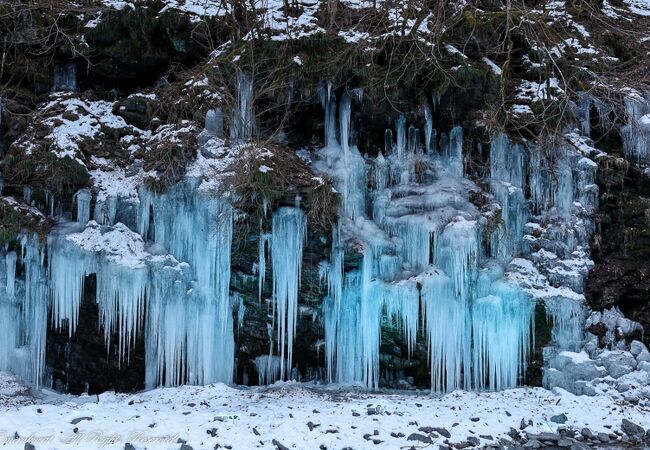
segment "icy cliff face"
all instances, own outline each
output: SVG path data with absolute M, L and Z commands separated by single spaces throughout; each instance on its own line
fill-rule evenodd
M 528 26 L 557 26 L 564 33 L 546 44 L 525 33 L 514 63 L 480 40 L 461 50 L 465 25 L 481 23 L 481 34 L 493 36 L 492 10 L 465 11 L 462 1 L 445 10 L 459 26 L 441 27 L 436 14 L 412 10 L 407 2 L 317 2 L 289 7 L 278 1 L 252 3 L 240 42 L 199 39 L 204 53 L 190 48 L 182 27 L 205 21 L 211 30 L 238 20 L 240 13 L 227 2 L 215 2 L 165 1 L 152 22 L 164 22 L 175 57 L 194 67 L 186 73 L 145 74 L 133 68 L 147 90 L 111 79 L 97 94 L 84 92 L 101 61 L 85 74 L 69 61 L 54 64 L 44 92 L 29 101 L 33 111 L 22 113 L 19 94 L 0 98 L 0 134 L 0 151 L 9 150 L 3 169 L 13 198 L 0 197 L 2 211 L 32 217 L 9 230 L 10 241 L 0 247 L 0 318 L 8 324 L 7 339 L 0 343 L 0 366 L 36 383 L 49 382 L 45 359 L 48 329 L 71 338 L 78 333 L 83 302 L 93 279 L 100 332 L 107 348 L 116 348 L 118 365 L 128 365 L 138 344 L 145 348 L 146 386 L 232 382 L 243 363 L 255 368 L 260 383 L 302 378 L 377 387 L 388 378 L 381 343 L 399 340 L 406 363 L 425 349 L 433 391 L 501 389 L 521 384 L 535 348 L 535 313 L 543 308 L 552 327 L 545 351 L 545 384 L 586 392 L 566 355 L 583 352 L 596 361 L 603 346 L 612 351 L 625 351 L 608 319 L 584 325 L 589 313 L 583 293 L 586 276 L 593 266 L 588 249 L 600 196 L 596 178 L 597 165 L 648 166 L 648 95 L 627 88 L 620 90 L 625 113 L 614 121 L 615 110 L 596 91 L 610 80 L 579 79 L 580 88 L 593 84 L 589 92 L 574 94 L 576 86 L 555 72 L 559 62 L 614 64 L 609 44 L 593 38 L 563 2 L 546 2 L 515 16 Z M 380 72 L 388 107 L 377 108 L 377 83 L 344 73 L 316 90 L 312 66 L 321 69 L 317 45 L 301 47 L 300 39 L 321 40 L 363 62 L 377 60 L 385 43 L 405 34 L 432 54 L 416 53 L 412 84 L 401 85 L 393 71 Z M 270 154 L 290 141 L 285 151 L 300 159 L 309 188 L 277 193 L 269 179 L 284 176 L 267 165 L 256 166 L 248 186 L 263 212 L 257 216 L 241 206 L 236 190 L 224 188 L 226 178 L 239 178 L 253 166 L 242 154 Z M 161 3 L 97 1 L 104 10 L 79 19 L 85 31 L 74 37 L 126 71 L 132 56 L 115 53 L 127 43 L 120 35 L 107 45 L 92 32 L 115 18 L 128 30 L 131 11 L 155 11 Z M 330 178 L 341 204 L 331 233 L 316 233 L 308 205 Z M 526 129 L 529 136 L 548 130 L 545 114 L 564 101 L 576 121 L 555 126 L 555 139 L 516 139 L 491 129 Z M 468 77 L 474 90 L 487 89 L 477 102 L 494 103 L 495 86 L 502 87 L 505 122 L 495 124 L 464 89 L 448 88 Z M 303 323 L 311 323 L 315 367 L 299 366 L 296 359 Z M 613 161 L 590 145 L 608 133 L 619 133 L 624 160 Z M 614 7 L 604 2 L 598 12 L 620 25 L 632 13 L 630 1 Z M 237 334 L 248 326 L 266 341 L 246 349 L 246 363 Z M 262 48 L 283 54 L 289 68 L 268 67 Z M 421 58 L 435 58 L 442 72 L 426 79 L 419 66 Z M 30 221 L 53 221 L 48 236 L 35 237 Z M 362 18 L 362 27 L 335 20 L 340 14 Z M 621 372 L 606 354 L 605 371 Z M 154 45 L 139 52 L 151 56 L 160 50 Z M 634 365 L 625 353 L 626 367 L 640 368 L 637 354 Z M 381 33 L 370 33 L 375 22 L 384 24 Z M 323 126 L 323 140 L 309 137 Z M 318 299 L 305 304 L 306 291 Z M 12 127 L 3 124 L 6 109 Z M 602 369 L 586 371 L 601 378 Z M 248 58 L 260 63 L 247 68 Z
M 321 278 L 329 290 L 322 306 L 327 377 L 333 382 L 379 387 L 382 324 L 391 324 L 401 330 L 409 352 L 423 339 L 428 349 L 433 391 L 500 389 L 521 384 L 533 344 L 535 306 L 542 302 L 554 326 L 547 359 L 564 350 L 580 349 L 585 310 L 582 286 L 590 266 L 588 240 L 593 231 L 592 214 L 597 206 L 596 164 L 562 139 L 552 143 L 548 153 L 534 143 L 514 143 L 501 133 L 491 137 L 488 193 L 465 176 L 466 151 L 460 126 L 439 134 L 432 127 L 429 104 L 423 108 L 423 132 L 401 115 L 384 136 L 385 152 L 374 157 L 362 156 L 354 142 L 355 131 L 351 124 L 352 108 L 363 100 L 359 92 L 344 92 L 339 103 L 330 89 L 323 89 L 325 146 L 312 156 L 314 171 L 332 177 L 341 196 L 340 220 L 333 231 L 330 261 L 321 261 Z M 147 386 L 234 381 L 233 298 L 229 289 L 234 211 L 230 200 L 215 190 L 219 172 L 226 168 L 221 121 L 213 110 L 199 140 L 201 148 L 184 181 L 158 195 L 136 181 L 143 173 L 137 171 L 127 183 L 119 171 L 94 173 L 99 189 L 91 221 L 93 195 L 87 188 L 76 193 L 76 221 L 70 222 L 50 208 L 59 223 L 45 245 L 26 235 L 20 259 L 15 252 L 3 251 L 5 282 L 2 312 L 11 324 L 10 338 L 2 345 L 2 366 L 36 383 L 42 382 L 45 322 L 49 309 L 53 326 L 74 335 L 87 275 L 96 274 L 100 323 L 108 347 L 112 336 L 117 336 L 120 361 L 128 365 L 130 349 L 142 334 L 145 341 Z M 273 212 L 271 234 L 260 234 L 258 269 L 260 298 L 269 259 L 273 278 L 272 313 L 276 336 L 267 355 L 254 361 L 261 382 L 296 377 L 293 359 L 304 243 L 309 230 L 298 198 L 295 207 L 283 207 Z M 251 80 L 240 74 L 239 108 L 235 114 L 234 149 L 251 136 Z M 357 268 L 345 268 L 345 254 L 353 249 L 362 256 Z M 25 275 L 16 281 L 16 268 L 20 267 Z

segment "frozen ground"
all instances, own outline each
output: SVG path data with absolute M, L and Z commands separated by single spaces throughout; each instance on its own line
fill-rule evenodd
M 29 440 L 37 449 L 124 449 L 127 442 L 137 449 L 179 449 L 184 441 L 195 450 L 219 448 L 247 449 L 260 448 L 331 449 L 358 449 L 436 448 L 447 440 L 437 432 L 428 436 L 426 427 L 443 427 L 450 433 L 449 443 L 469 442 L 482 446 L 510 440 L 511 427 L 520 430 L 522 422 L 530 423 L 523 433 L 557 432 L 562 427 L 580 429 L 587 427 L 594 433 L 620 434 L 622 419 L 626 418 L 646 428 L 650 428 L 650 404 L 631 404 L 606 396 L 589 397 L 573 395 L 565 391 L 548 391 L 541 388 L 522 388 L 493 393 L 476 393 L 457 391 L 436 399 L 426 395 L 388 392 L 375 394 L 349 389 L 318 388 L 294 383 L 279 383 L 269 387 L 234 388 L 221 384 L 202 387 L 189 386 L 159 389 L 132 395 L 107 393 L 96 396 L 61 396 L 44 392 L 36 399 L 29 398 L 22 387 L 6 374 L 0 374 L 0 448 L 23 449 Z M 567 421 L 563 426 L 551 421 L 552 416 L 566 414 Z M 433 445 L 413 440 L 413 432 L 423 439 L 432 436 Z

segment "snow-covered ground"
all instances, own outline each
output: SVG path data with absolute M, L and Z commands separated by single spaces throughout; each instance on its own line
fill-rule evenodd
M 323 388 L 294 383 L 280 383 L 267 387 L 243 388 L 219 384 L 202 387 L 192 386 L 158 389 L 136 394 L 105 393 L 98 396 L 61 396 L 45 392 L 32 399 L 11 376 L 0 372 L 0 448 L 23 449 L 28 441 L 38 449 L 124 449 L 127 442 L 137 449 L 179 449 L 183 443 L 195 449 L 231 448 L 236 449 L 267 448 L 323 449 L 364 448 L 391 449 L 417 447 L 437 448 L 439 444 L 464 442 L 482 446 L 497 444 L 499 440 L 511 441 L 512 427 L 519 432 L 522 424 L 529 424 L 521 434 L 554 433 L 563 428 L 581 429 L 587 427 L 594 433 L 620 434 L 622 420 L 626 419 L 650 429 L 650 404 L 631 404 L 606 396 L 575 396 L 563 390 L 550 391 L 540 388 L 521 388 L 493 393 L 454 392 L 438 398 L 423 393 L 387 392 L 376 394 L 353 389 Z M 447 429 L 451 437 L 446 439 L 439 431 L 432 431 L 426 427 Z M 561 425 L 550 419 L 565 414 L 567 422 Z M 434 445 L 413 439 L 431 439 Z

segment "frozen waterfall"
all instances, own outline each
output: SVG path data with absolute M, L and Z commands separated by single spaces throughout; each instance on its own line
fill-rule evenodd
M 594 226 L 590 218 L 597 205 L 596 164 L 563 142 L 552 142 L 552 150 L 497 134 L 490 137 L 487 192 L 475 183 L 460 125 L 440 134 L 434 128 L 435 104 L 424 103 L 417 118 L 399 114 L 379 138 L 384 148 L 374 156 L 362 155 L 357 145 L 354 110 L 362 97 L 351 91 L 335 95 L 330 84 L 320 91 L 324 115 L 324 147 L 312 154 L 314 171 L 330 176 L 341 199 L 338 221 L 332 232 L 329 260 L 316 262 L 327 294 L 312 316 L 324 331 L 324 363 L 329 381 L 378 388 L 381 382 L 380 353 L 383 332 L 402 337 L 406 360 L 422 350 L 428 355 L 432 392 L 444 392 L 456 389 L 497 390 L 522 383 L 533 345 L 535 308 L 542 303 L 553 328 L 548 354 L 580 347 L 585 309 L 581 288 L 589 268 L 588 243 Z M 73 197 L 75 216 L 59 214 L 61 206 L 48 194 L 48 208 L 58 223 L 46 242 L 24 235 L 20 247 L 0 247 L 0 318 L 8 327 L 0 348 L 0 369 L 13 371 L 31 382 L 42 383 L 47 325 L 75 336 L 88 276 L 95 275 L 99 325 L 108 349 L 116 348 L 119 364 L 128 364 L 136 341 L 144 340 L 146 387 L 231 382 L 235 379 L 235 318 L 239 328 L 244 320 L 244 294 L 231 290 L 231 259 L 235 211 L 228 199 L 203 189 L 201 178 L 189 177 L 160 194 L 141 186 L 130 200 L 80 189 Z M 304 256 L 307 239 L 307 216 L 297 197 L 295 206 L 282 206 L 273 211 L 270 227 L 255 236 L 253 290 L 261 304 L 268 276 L 273 276 L 268 321 L 270 350 L 249 360 L 262 384 L 295 377 L 294 356 Z M 236 141 L 251 139 L 255 133 L 252 79 L 242 71 L 238 75 L 238 101 L 229 135 Z M 203 139 L 218 139 L 223 133 L 223 112 L 217 108 L 207 113 Z M 630 133 L 626 148 L 639 158 L 645 151 Z M 629 103 L 630 115 L 641 126 L 645 107 Z M 31 203 L 31 189 L 24 189 L 24 200 Z
M 321 267 L 321 277 L 327 281 L 328 295 L 323 304 L 326 362 L 330 380 L 345 383 L 359 383 L 371 388 L 378 387 L 379 351 L 383 321 L 402 330 L 410 355 L 420 333 L 425 334 L 431 368 L 431 384 L 434 392 L 458 389 L 501 389 L 519 384 L 525 372 L 532 344 L 535 304 L 543 295 L 516 272 L 507 272 L 511 259 L 531 253 L 532 238 L 528 226 L 533 214 L 551 214 L 555 221 L 569 221 L 577 199 L 586 212 L 594 209 L 598 193 L 594 188 L 594 164 L 560 145 L 557 158 L 550 160 L 536 147 L 515 144 L 502 135 L 493 136 L 490 153 L 490 187 L 500 207 L 497 217 L 481 211 L 470 201 L 470 194 L 480 190 L 464 176 L 463 134 L 459 127 L 439 136 L 431 125 L 431 107 L 424 106 L 424 149 L 420 148 L 419 130 L 400 115 L 393 128 L 384 132 L 385 152 L 372 159 L 358 159 L 356 147 L 348 145 L 347 138 L 351 116 L 349 95 L 345 94 L 339 107 L 341 144 L 331 141 L 320 151 L 319 170 L 331 174 L 343 198 L 342 223 L 335 229 L 330 263 Z M 350 271 L 343 270 L 346 241 L 361 249 L 361 264 Z M 554 315 L 554 302 L 549 300 L 548 308 L 556 339 L 561 339 L 565 329 L 580 330 L 575 321 L 568 325 Z M 550 247 L 567 239 L 550 229 L 539 244 Z M 555 297 L 564 306 L 582 311 L 581 303 L 569 295 Z M 566 251 L 581 251 L 578 239 Z M 328 117 L 336 108 L 330 103 L 325 104 Z M 373 188 L 365 193 L 366 179 Z M 326 117 L 329 130 L 335 121 Z M 356 182 L 351 184 L 349 174 L 354 173 Z

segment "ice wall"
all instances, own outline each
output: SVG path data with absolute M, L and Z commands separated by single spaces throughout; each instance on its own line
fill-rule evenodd
M 141 188 L 138 216 L 133 230 L 122 223 L 104 225 L 88 220 L 91 200 L 89 191 L 81 191 L 76 195 L 78 218 L 76 222 L 61 221 L 44 246 L 35 238 L 24 237 L 20 258 L 13 252 L 2 252 L 3 272 L 0 294 L 0 316 L 12 325 L 7 338 L 0 347 L 0 368 L 12 371 L 37 384 L 42 381 L 48 309 L 52 325 L 72 336 L 76 330 L 86 277 L 96 274 L 96 298 L 100 314 L 100 326 L 108 348 L 115 344 L 118 361 L 128 363 L 130 351 L 137 339 L 145 339 L 146 386 L 229 382 L 233 381 L 234 359 L 233 316 L 229 287 L 230 279 L 230 252 L 232 237 L 232 210 L 219 198 L 200 192 L 197 180 L 187 179 L 160 196 Z M 25 278 L 15 279 L 16 263 L 22 264 Z
M 467 178 L 462 130 L 459 126 L 439 135 L 433 127 L 432 105 L 424 104 L 421 118 L 396 117 L 393 126 L 384 132 L 384 151 L 372 157 L 362 156 L 355 143 L 354 108 L 362 96 L 345 91 L 338 102 L 329 84 L 320 91 L 325 117 L 325 146 L 314 155 L 314 168 L 331 176 L 341 197 L 340 221 L 333 231 L 330 259 L 321 263 L 321 278 L 328 292 L 322 307 L 328 380 L 377 388 L 380 384 L 380 351 L 383 327 L 401 331 L 409 358 L 420 345 L 428 350 L 433 391 L 501 389 L 521 383 L 532 343 L 535 304 L 542 302 L 553 325 L 551 356 L 563 349 L 577 348 L 582 340 L 581 324 L 585 310 L 581 289 L 590 266 L 587 243 L 594 228 L 590 218 L 597 205 L 596 164 L 561 141 L 544 146 L 513 142 L 498 133 L 490 141 L 488 193 Z M 61 217 L 47 244 L 25 237 L 22 252 L 1 249 L 0 318 L 10 325 L 6 340 L 0 346 L 0 366 L 39 383 L 42 377 L 47 316 L 54 327 L 75 334 L 86 277 L 96 274 L 100 325 L 108 346 L 116 345 L 118 361 L 127 363 L 136 339 L 145 339 L 146 386 L 231 382 L 234 377 L 234 312 L 241 327 L 244 308 L 240 297 L 230 294 L 230 266 L 234 211 L 227 201 L 210 191 L 200 177 L 190 176 L 161 195 L 141 187 L 127 209 L 119 197 L 104 195 L 94 198 L 88 189 L 75 194 L 76 221 L 70 222 Z M 261 302 L 268 271 L 272 276 L 271 349 L 254 361 L 261 383 L 292 378 L 302 263 L 308 225 L 299 204 L 273 211 L 271 233 L 261 233 L 257 255 L 258 297 Z M 238 109 L 234 113 L 230 136 L 238 141 L 254 136 L 252 83 L 245 73 L 239 73 Z M 221 111 L 209 112 L 201 146 L 223 134 Z M 25 276 L 15 277 L 17 266 Z
M 215 195 L 199 191 L 198 181 L 188 180 L 161 195 L 155 195 L 145 190 L 140 191 L 139 233 L 150 238 L 180 262 L 182 273 L 163 261 L 155 260 L 151 301 L 154 307 L 149 307 L 147 346 L 147 385 L 164 383 L 168 385 L 183 383 L 204 384 L 218 381 L 229 382 L 233 381 L 234 359 L 233 316 L 229 289 L 233 219 L 231 207 Z
M 459 126 L 440 136 L 433 130 L 430 105 L 423 106 L 424 148 L 420 142 L 420 130 L 403 116 L 396 118 L 394 129 L 385 130 L 384 151 L 373 158 L 358 158 L 358 150 L 347 141 L 352 112 L 348 93 L 339 104 L 339 141 L 327 140 L 315 166 L 331 175 L 343 197 L 342 222 L 334 231 L 331 261 L 321 267 L 321 275 L 329 290 L 323 305 L 327 370 L 331 381 L 362 384 L 371 388 L 379 386 L 379 350 L 382 321 L 402 330 L 410 354 L 417 342 L 418 333 L 425 335 L 430 358 L 432 390 L 439 391 L 458 389 L 499 389 L 520 384 L 532 347 L 535 303 L 548 300 L 548 315 L 554 324 L 553 341 L 580 341 L 579 321 L 585 305 L 580 293 L 559 288 L 568 285 L 579 290 L 589 265 L 586 243 L 591 230 L 586 218 L 597 205 L 597 189 L 594 184 L 595 164 L 560 142 L 548 153 L 533 145 L 518 144 L 497 133 L 490 144 L 490 190 L 495 198 L 480 210 L 469 198 L 482 191 L 465 177 L 462 132 Z M 356 248 L 362 262 L 344 271 L 345 248 Z M 331 115 L 337 108 L 330 102 L 325 104 L 327 136 L 338 136 Z M 530 273 L 510 263 L 520 256 L 529 257 Z M 555 251 L 556 263 L 530 255 Z M 350 182 L 349 173 L 355 172 L 355 184 Z M 566 318 L 559 309 L 573 311 Z

